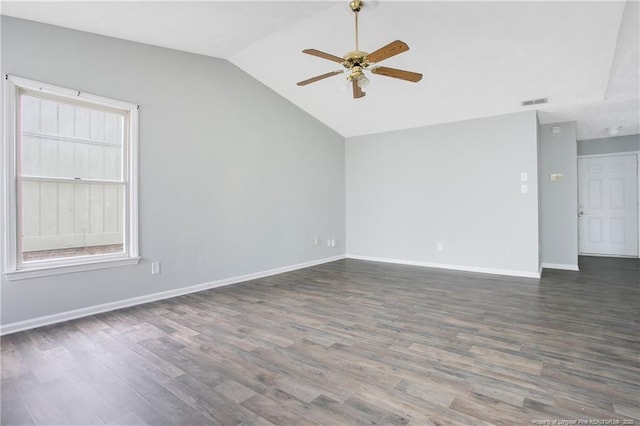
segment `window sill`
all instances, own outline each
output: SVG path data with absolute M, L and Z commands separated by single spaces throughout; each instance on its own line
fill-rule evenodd
M 10 281 L 51 276 L 56 275 L 73 273 L 94 270 L 131 265 L 139 263 L 141 257 L 132 257 L 128 258 L 123 258 L 103 260 L 98 260 L 88 263 L 68 265 L 46 266 L 39 267 L 6 272 L 5 277 Z

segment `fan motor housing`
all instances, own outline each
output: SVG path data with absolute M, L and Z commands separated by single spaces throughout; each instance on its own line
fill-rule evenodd
M 344 55 L 345 62 L 343 64 L 345 68 L 350 69 L 355 66 L 358 66 L 364 68 L 368 67 L 369 63 L 366 58 L 369 53 L 362 51 L 353 51 Z

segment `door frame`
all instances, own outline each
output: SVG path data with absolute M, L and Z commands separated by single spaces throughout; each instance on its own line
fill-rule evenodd
M 640 151 L 628 151 L 624 152 L 620 152 L 598 154 L 578 155 L 576 160 L 584 159 L 602 157 L 617 157 L 629 155 L 635 156 L 636 160 L 636 177 L 638 181 L 636 199 L 638 227 L 638 231 L 637 248 L 636 246 L 637 253 L 636 257 L 618 256 L 613 256 L 601 255 L 604 257 L 617 257 L 640 258 Z M 578 190 L 580 186 L 580 175 L 578 171 Z M 578 226 L 578 238 L 580 238 L 580 234 L 579 225 Z M 578 191 L 578 203 L 579 205 L 579 193 Z M 577 170 L 579 171 L 579 166 Z

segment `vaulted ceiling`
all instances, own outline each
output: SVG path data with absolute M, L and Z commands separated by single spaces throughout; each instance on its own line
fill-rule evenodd
M 576 120 L 579 140 L 606 137 L 608 128 L 619 128 L 620 135 L 640 133 L 638 5 L 636 1 L 501 2 L 417 1 L 366 1 L 360 16 L 360 49 L 370 52 L 396 39 L 404 40 L 410 47 L 409 51 L 385 61 L 382 65 L 424 73 L 424 79 L 416 84 L 372 74 L 366 97 L 355 100 L 345 88 L 345 73 L 304 87 L 296 86 L 297 81 L 342 68 L 339 64 L 301 53 L 302 49 L 313 48 L 340 56 L 354 49 L 354 18 L 346 0 L 286 2 L 255 1 L 161 2 L 47 2 L 2 1 L 2 14 L 120 38 L 227 59 L 281 95 L 346 137 L 488 116 L 538 108 L 541 123 Z M 521 100 L 548 98 L 548 104 L 522 107 Z

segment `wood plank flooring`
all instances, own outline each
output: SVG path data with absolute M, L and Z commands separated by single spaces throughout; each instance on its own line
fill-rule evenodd
M 279 425 L 350 424 L 395 425 L 640 424 L 640 263 L 639 259 L 580 258 L 581 272 L 546 271 L 540 280 L 484 275 L 352 260 L 346 260 L 2 337 L 1 424 L 6 425 L 116 424 L 121 425 Z

